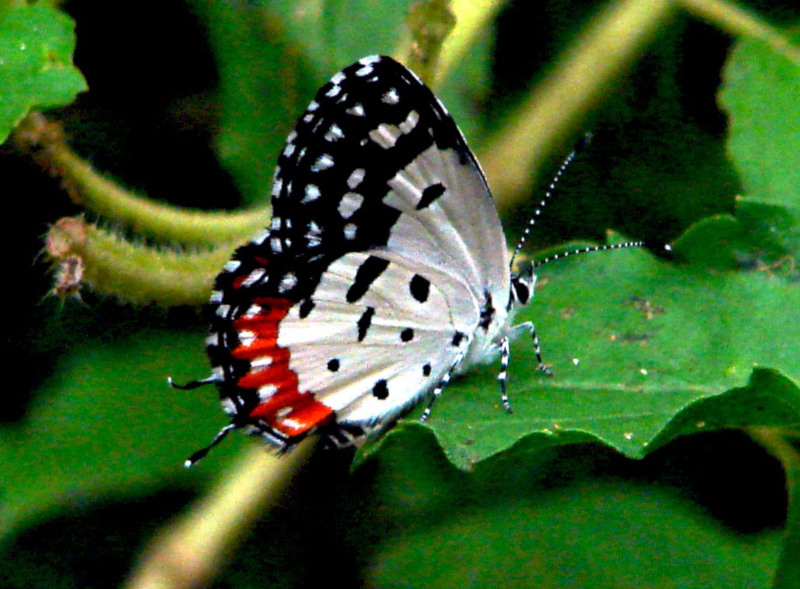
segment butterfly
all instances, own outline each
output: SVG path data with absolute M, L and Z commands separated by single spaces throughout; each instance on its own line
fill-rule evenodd
M 235 428 L 259 434 L 280 452 L 317 432 L 333 447 L 350 447 L 381 431 L 426 398 L 423 422 L 450 379 L 475 365 L 500 359 L 499 381 L 503 406 L 511 412 L 506 386 L 510 341 L 524 332 L 532 336 L 540 370 L 547 373 L 532 323 L 513 324 L 514 312 L 531 300 L 536 278 L 531 267 L 514 273 L 499 216 L 480 166 L 445 107 L 415 74 L 388 56 L 368 56 L 343 69 L 322 86 L 296 124 L 279 156 L 271 193 L 273 216 L 269 227 L 237 250 L 217 278 L 209 303 L 210 331 L 206 344 L 213 371 L 208 378 L 183 385 L 183 389 L 214 383 L 231 421 L 210 444 L 186 461 L 190 466 Z

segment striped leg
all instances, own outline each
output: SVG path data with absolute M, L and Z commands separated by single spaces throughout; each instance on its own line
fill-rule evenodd
M 510 348 L 509 337 L 505 336 L 500 342 L 501 356 L 501 370 L 497 377 L 501 390 L 501 402 L 508 413 L 513 413 L 507 393 L 507 369 L 510 357 Z
M 443 389 L 447 386 L 456 367 L 460 364 L 463 359 L 465 354 L 465 349 L 469 346 L 466 346 L 461 349 L 454 362 L 448 371 L 442 378 L 437 386 L 434 390 L 431 398 L 420 419 L 420 423 L 424 423 L 429 419 L 433 405 L 441 395 Z
M 547 376 L 551 376 L 553 375 L 552 371 L 549 366 L 545 365 L 542 358 L 540 345 L 536 330 L 534 325 L 530 323 L 530 332 L 533 343 L 536 356 L 538 364 L 537 367 L 537 371 L 541 371 Z

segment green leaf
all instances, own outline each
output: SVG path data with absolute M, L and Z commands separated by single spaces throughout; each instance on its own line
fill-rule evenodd
M 20 120 L 30 111 L 66 105 L 73 101 L 76 94 L 86 90 L 86 83 L 82 75 L 72 64 L 72 56 L 75 46 L 74 23 L 68 16 L 42 3 L 12 8 L 0 14 L 0 89 L 0 141 L 4 141 Z
M 596 445 L 582 444 L 534 453 L 517 452 L 486 462 L 472 474 L 455 473 L 419 435 L 390 442 L 357 482 L 370 485 L 370 500 L 359 507 L 361 527 L 351 530 L 351 541 L 366 551 L 366 586 L 393 586 L 398 579 L 414 579 L 405 586 L 446 587 L 682 587 L 768 587 L 781 539 L 778 530 L 745 531 L 729 520 L 726 525 L 689 497 L 703 494 L 717 502 L 724 493 L 733 501 L 732 509 L 741 508 L 746 499 L 738 489 L 726 489 L 720 481 L 722 450 L 707 439 L 634 465 Z M 729 436 L 726 445 L 736 453 L 743 476 L 758 476 L 745 443 Z M 703 479 L 703 472 L 709 476 L 703 483 L 678 489 L 669 482 Z
M 724 73 L 724 85 L 720 94 L 720 103 L 729 113 L 729 133 L 728 150 L 742 181 L 743 191 L 736 208 L 736 228 L 728 220 L 720 221 L 725 225 L 711 231 L 717 235 L 709 236 L 708 229 L 718 224 L 704 222 L 683 238 L 694 242 L 710 236 L 714 246 L 694 251 L 701 256 L 696 260 L 717 268 L 751 267 L 762 268 L 788 261 L 785 266 L 791 273 L 791 260 L 800 254 L 800 170 L 797 165 L 796 147 L 797 131 L 800 124 L 800 63 L 776 51 L 764 42 L 753 39 L 743 39 L 736 44 Z

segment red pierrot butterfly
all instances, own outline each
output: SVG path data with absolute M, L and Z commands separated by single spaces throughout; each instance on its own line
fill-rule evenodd
M 540 370 L 548 371 L 542 362 L 533 324 L 512 325 L 513 312 L 530 301 L 535 281 L 532 265 L 519 274 L 514 272 L 497 210 L 479 165 L 444 106 L 413 73 L 389 57 L 370 56 L 348 66 L 324 85 L 299 119 L 279 157 L 271 194 L 273 217 L 269 227 L 236 251 L 217 278 L 209 306 L 211 327 L 206 346 L 213 369 L 209 378 L 184 385 L 184 389 L 214 382 L 231 421 L 208 446 L 186 461 L 191 466 L 231 430 L 241 428 L 260 435 L 281 452 L 313 433 L 320 433 L 331 446 L 348 447 L 387 427 L 423 399 L 429 399 L 422 420 L 451 377 L 476 364 L 501 359 L 499 378 L 503 407 L 512 410 L 505 390 L 510 340 L 524 332 L 532 333 Z

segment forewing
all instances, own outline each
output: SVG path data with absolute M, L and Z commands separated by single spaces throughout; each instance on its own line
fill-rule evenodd
M 508 255 L 500 221 L 482 172 L 458 128 L 437 98 L 415 75 L 391 58 L 377 56 L 363 59 L 339 73 L 323 86 L 300 119 L 280 156 L 272 194 L 274 215 L 269 242 L 273 254 L 312 264 L 319 271 L 348 252 L 385 248 L 409 257 L 416 257 L 463 280 L 481 295 L 484 290 L 508 292 Z M 309 272 L 310 285 L 302 277 L 299 286 L 301 298 L 314 288 L 314 279 L 322 272 Z

